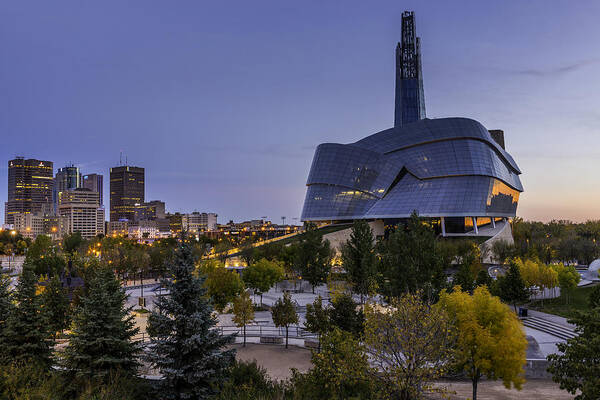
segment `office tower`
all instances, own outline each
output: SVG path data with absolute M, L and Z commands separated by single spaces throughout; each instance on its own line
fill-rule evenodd
M 414 11 L 405 11 L 402 15 L 402 37 L 396 48 L 396 79 L 395 102 L 395 111 L 394 126 L 397 127 L 425 118 L 425 106 L 422 73 L 421 63 L 420 40 L 416 35 Z
M 83 176 L 83 182 L 82 187 L 89 189 L 100 194 L 100 205 L 103 206 L 103 175 L 93 173 L 95 174 L 88 174 Z
M 144 203 L 145 183 L 145 172 L 144 168 L 129 166 L 119 166 L 110 169 L 110 221 L 117 221 L 124 219 L 130 221 L 134 221 L 136 204 Z
M 14 215 L 18 213 L 46 213 L 51 212 L 52 208 L 53 184 L 53 163 L 49 161 L 45 161 L 34 159 L 25 159 L 22 157 L 18 157 L 8 162 L 8 200 L 5 204 L 5 224 L 14 224 Z
M 59 215 L 68 219 L 68 233 L 79 232 L 85 238 L 92 238 L 99 234 L 104 234 L 104 210 L 100 207 L 99 200 L 99 193 L 90 190 L 85 188 L 76 188 L 78 189 L 59 192 L 58 211 Z
M 54 194 L 53 198 L 54 206 L 54 213 L 57 214 L 59 193 L 69 190 L 74 190 L 78 188 L 82 187 L 82 176 L 80 172 L 79 168 L 72 164 L 66 166 L 62 168 L 59 168 L 55 176 L 54 183 Z

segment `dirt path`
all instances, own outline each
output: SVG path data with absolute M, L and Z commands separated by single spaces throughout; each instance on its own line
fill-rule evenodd
M 286 350 L 283 346 L 271 345 L 249 344 L 244 348 L 240 343 L 233 346 L 237 351 L 237 358 L 246 361 L 256 360 L 258 364 L 266 368 L 271 377 L 278 380 L 283 380 L 291 377 L 290 368 L 296 368 L 303 373 L 311 368 L 311 352 L 303 348 L 291 346 Z M 500 381 L 483 381 L 479 383 L 478 400 L 519 400 L 528 399 L 558 400 L 572 400 L 574 396 L 569 395 L 566 391 L 562 391 L 556 383 L 548 380 L 530 380 L 525 383 L 521 392 L 514 389 L 509 390 L 505 388 Z M 440 385 L 447 386 L 451 394 L 446 399 L 456 400 L 471 398 L 472 390 L 470 381 L 453 381 L 451 382 L 441 382 Z M 434 396 L 433 399 L 443 399 L 443 396 Z

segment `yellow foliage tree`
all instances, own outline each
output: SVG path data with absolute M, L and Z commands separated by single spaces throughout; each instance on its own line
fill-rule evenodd
M 511 388 L 511 384 L 519 390 L 524 382 L 523 373 L 523 368 L 525 361 L 527 341 L 520 321 L 510 308 L 501 302 L 499 298 L 491 295 L 485 286 L 480 286 L 474 290 L 473 295 L 463 292 L 459 287 L 455 287 L 452 294 L 442 290 L 439 303 L 454 321 L 458 336 L 456 344 L 454 357 L 457 367 L 463 370 L 472 381 L 473 389 L 473 400 L 477 398 L 477 386 L 481 377 L 485 376 L 491 380 L 501 379 L 506 388 Z

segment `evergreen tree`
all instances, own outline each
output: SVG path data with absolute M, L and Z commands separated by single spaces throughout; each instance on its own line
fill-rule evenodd
M 169 268 L 171 279 L 162 279 L 162 285 L 169 291 L 167 295 L 159 297 L 148 320 L 148 331 L 151 336 L 150 353 L 148 359 L 163 375 L 162 386 L 162 397 L 166 399 L 204 399 L 216 393 L 234 359 L 234 351 L 222 349 L 233 341 L 233 336 L 222 336 L 215 327 L 217 320 L 212 316 L 213 308 L 207 298 L 203 275 L 197 277 L 194 273 L 194 260 L 192 246 L 182 237 Z
M 66 290 L 62 287 L 62 283 L 56 275 L 47 281 L 47 285 L 42 295 L 42 299 L 44 310 L 44 312 L 50 333 L 56 338 L 56 334 L 63 331 L 68 326 L 69 320 L 69 310 L 70 306 Z
M 351 296 L 347 294 L 340 295 L 332 301 L 332 307 L 330 310 L 330 321 L 332 326 L 335 326 L 342 330 L 350 333 L 357 337 L 361 336 L 364 330 L 364 312 L 359 308 L 357 303 L 353 300 Z
M 35 273 L 28 268 L 24 268 L 14 293 L 14 299 L 16 304 L 10 311 L 7 318 L 0 348 L 2 349 L 0 364 L 7 364 L 14 362 L 33 363 L 48 369 L 51 364 L 51 343 L 44 316 L 42 312 L 40 296 L 36 294 L 36 285 L 37 279 Z
M 291 296 L 289 292 L 285 292 L 283 298 L 278 299 L 275 303 L 271 310 L 273 321 L 276 327 L 285 327 L 286 333 L 286 342 L 285 347 L 288 348 L 288 332 L 290 324 L 298 323 L 298 315 L 296 311 L 295 307 L 291 300 Z
M 132 340 L 134 335 L 138 333 L 131 310 L 126 307 L 127 296 L 111 269 L 104 267 L 100 267 L 91 274 L 86 284 L 86 290 L 80 298 L 73 317 L 73 327 L 69 340 L 69 344 L 65 350 L 64 365 L 69 372 L 78 378 L 82 378 L 93 381 L 106 381 L 111 373 L 118 372 L 131 376 L 135 375 L 139 364 L 136 358 L 141 349 L 140 343 Z
M 301 237 L 296 247 L 294 264 L 295 270 L 299 271 L 303 278 L 307 280 L 312 286 L 313 294 L 315 286 L 326 282 L 331 266 L 332 251 L 327 240 L 323 241 L 322 236 L 318 231 L 314 224 L 309 224 L 306 231 Z
M 435 233 L 431 228 L 424 224 L 417 214 L 413 213 L 406 226 L 399 226 L 381 246 L 381 274 L 382 280 L 381 285 L 382 293 L 389 298 L 398 297 L 405 293 L 413 293 L 418 290 L 423 290 L 424 295 L 430 299 L 434 298 L 444 285 L 445 281 L 442 265 L 442 259 L 437 247 Z
M 353 225 L 351 234 L 349 239 L 342 248 L 342 258 L 343 266 L 348 276 L 348 280 L 352 285 L 354 292 L 360 295 L 361 303 L 363 302 L 363 296 L 368 295 L 372 292 L 375 286 L 377 273 L 377 261 L 374 249 L 374 239 L 372 231 L 368 223 L 363 220 L 356 220 Z
M 497 295 L 505 302 L 513 305 L 515 311 L 516 313 L 516 304 L 526 302 L 529 298 L 529 294 L 525 282 L 522 277 L 518 266 L 515 262 L 511 262 L 509 269 L 505 276 L 499 278 L 497 282 L 497 288 L 498 292 Z
M 478 272 L 476 279 L 476 286 L 482 286 L 484 285 L 490 288 L 493 282 L 493 281 L 489 274 L 487 270 L 483 269 Z

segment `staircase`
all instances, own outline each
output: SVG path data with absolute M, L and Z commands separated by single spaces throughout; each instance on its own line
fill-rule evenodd
M 567 326 L 559 324 L 537 317 L 526 317 L 521 319 L 524 326 L 546 333 L 561 339 L 566 340 L 576 337 L 577 335 L 573 329 Z

